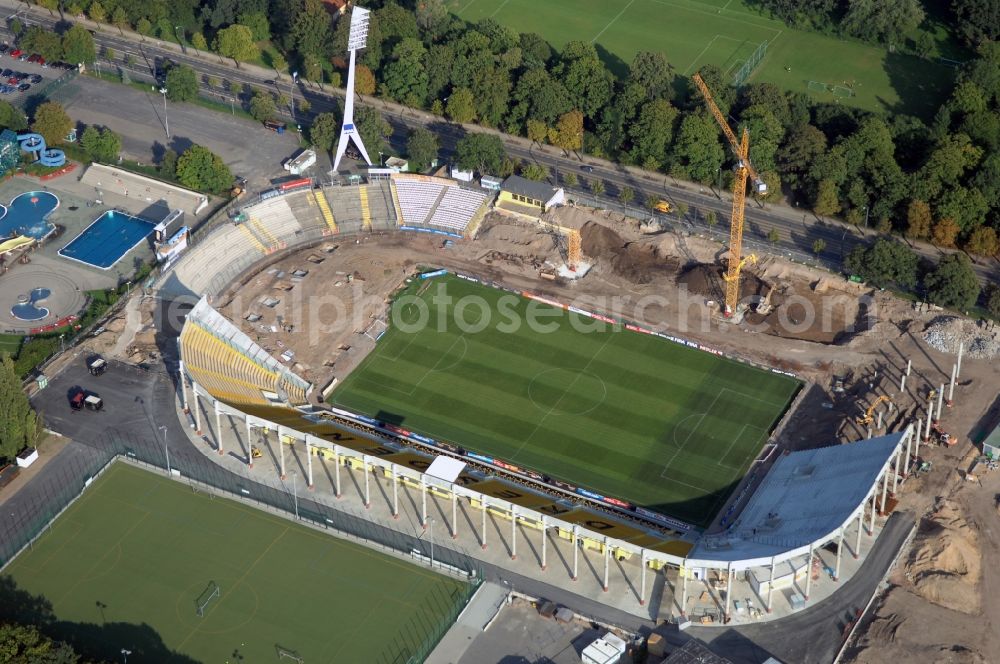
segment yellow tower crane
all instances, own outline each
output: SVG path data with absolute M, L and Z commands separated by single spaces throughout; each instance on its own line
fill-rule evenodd
M 745 127 L 739 139 L 730 127 L 725 117 L 717 106 L 707 85 L 698 73 L 694 73 L 693 79 L 705 99 L 706 104 L 722 130 L 737 158 L 737 166 L 733 186 L 733 199 L 730 235 L 729 256 L 725 278 L 726 292 L 724 313 L 727 318 L 735 314 L 739 296 L 739 274 L 744 262 L 742 258 L 742 245 L 747 178 L 752 178 L 755 189 L 758 193 L 766 193 L 767 189 L 766 185 L 752 166 L 749 159 L 749 134 Z

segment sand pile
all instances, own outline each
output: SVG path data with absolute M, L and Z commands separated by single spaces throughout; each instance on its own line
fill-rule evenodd
M 489 246 L 496 247 L 506 245 L 504 249 L 526 255 L 545 256 L 556 249 L 558 241 L 552 232 L 543 230 L 536 226 L 534 227 L 513 224 L 502 221 L 494 221 L 480 231 L 478 238 L 481 242 L 485 240 Z
M 906 576 L 913 584 L 912 592 L 943 607 L 969 614 L 976 614 L 980 608 L 979 582 L 981 573 L 981 567 L 977 533 L 970 526 L 957 506 L 950 501 L 943 501 L 933 515 L 922 520 L 908 560 L 904 569 Z
M 595 222 L 589 221 L 581 229 L 582 250 L 584 255 L 595 262 L 609 265 L 614 273 L 635 284 L 649 283 L 658 276 L 667 276 L 675 274 L 679 265 L 676 259 L 666 254 L 658 246 L 633 242 L 627 242 L 616 232 Z
M 723 267 L 716 265 L 699 264 L 688 267 L 677 279 L 677 284 L 685 286 L 688 292 L 721 302 L 725 295 L 725 283 L 723 279 Z M 747 271 L 742 271 L 740 275 L 740 300 L 745 302 L 748 297 L 758 296 L 763 297 L 768 289 L 767 284 L 755 275 Z M 780 303 L 772 299 L 772 303 L 776 305 Z

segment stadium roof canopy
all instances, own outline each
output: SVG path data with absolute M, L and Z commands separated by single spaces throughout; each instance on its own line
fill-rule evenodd
M 767 559 L 810 544 L 823 541 L 857 515 L 906 435 L 905 431 L 853 443 L 795 452 L 781 456 L 770 470 L 733 526 L 724 533 L 703 538 L 690 553 L 690 558 L 729 561 L 746 561 L 754 559 Z

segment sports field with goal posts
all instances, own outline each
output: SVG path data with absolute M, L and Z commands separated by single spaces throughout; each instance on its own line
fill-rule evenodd
M 120 462 L 112 464 L 52 525 L 4 571 L 5 602 L 17 591 L 33 609 L 51 603 L 50 634 L 71 642 L 79 652 L 99 654 L 102 661 L 122 661 L 121 649 L 131 651 L 130 662 L 274 662 L 290 664 L 341 662 L 406 662 L 432 627 L 448 621 L 465 602 L 467 584 L 236 502 L 192 490 L 190 486 Z
M 752 463 L 799 388 L 797 380 L 657 337 L 633 331 L 450 275 L 411 282 L 393 301 L 389 328 L 374 349 L 329 397 L 335 405 L 541 473 L 543 475 L 699 525 L 708 523 Z
M 903 112 L 930 118 L 950 91 L 956 73 L 955 69 L 913 56 L 888 52 L 885 47 L 792 28 L 759 12 L 746 0 L 503 0 L 448 0 L 448 7 L 460 17 L 473 23 L 489 17 L 521 33 L 537 33 L 559 50 L 569 41 L 594 42 L 606 63 L 619 75 L 626 75 L 628 65 L 638 51 L 662 51 L 676 74 L 689 76 L 705 65 L 718 65 L 728 83 L 754 55 L 759 46 L 767 41 L 766 54 L 753 68 L 749 81 L 771 82 L 788 91 L 811 94 L 816 100 L 841 103 L 873 111 Z M 854 95 L 812 94 L 808 86 L 810 80 L 832 86 L 851 86 Z

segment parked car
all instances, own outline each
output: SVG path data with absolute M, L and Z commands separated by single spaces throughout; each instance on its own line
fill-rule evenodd
M 10 48 L 8 44 L 4 43 L 0 44 L 0 54 L 6 53 L 9 49 Z
M 0 77 L 6 78 L 11 76 L 13 73 L 12 69 L 6 68 L 1 71 L 0 73 Z
M 22 52 L 22 54 L 16 59 L 21 62 L 25 62 L 29 59 L 30 55 Z
M 36 84 L 40 83 L 43 79 L 44 78 L 40 75 L 38 74 L 34 74 L 30 76 L 30 81 L 32 84 Z
M 24 53 L 22 50 L 18 49 L 13 49 L 15 50 L 10 51 L 10 55 L 12 58 L 16 58 L 20 56 Z
M 31 54 L 27 59 L 28 63 L 29 62 L 35 63 L 38 62 L 41 56 L 36 53 L 35 54 Z
M 588 165 L 583 165 L 582 167 L 581 165 L 581 170 L 588 173 L 593 173 L 593 167 Z
M 12 76 L 13 77 L 11 77 L 7 79 L 7 83 L 11 85 L 17 85 L 19 82 L 17 78 Z
M 18 90 L 22 92 L 26 92 L 27 91 L 31 88 L 31 84 L 27 83 L 23 83 L 18 86 Z

